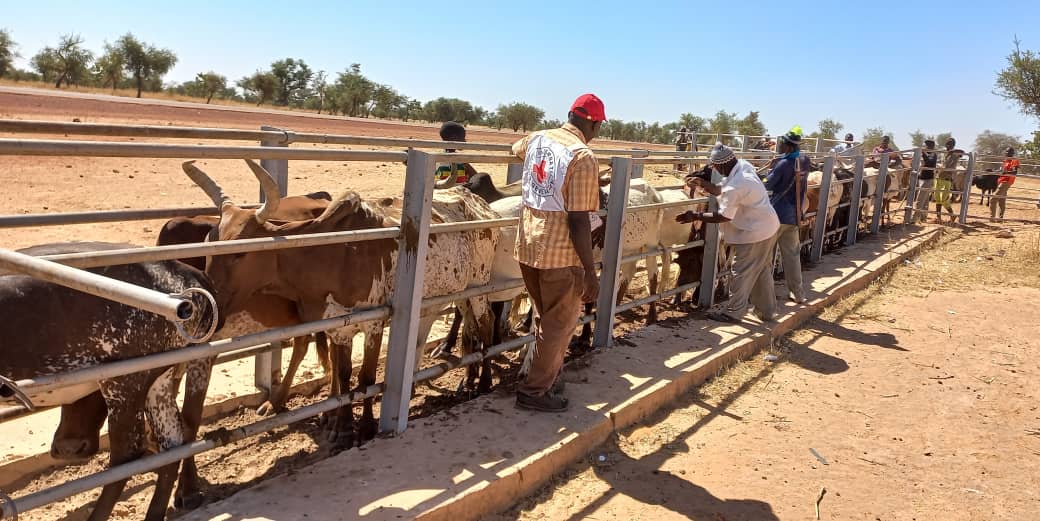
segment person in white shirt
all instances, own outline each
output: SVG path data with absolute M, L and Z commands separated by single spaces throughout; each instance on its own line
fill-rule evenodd
M 838 155 L 847 155 L 847 152 L 854 148 L 854 138 L 853 134 L 849 133 L 845 135 L 843 143 L 840 143 L 831 148 L 831 152 Z
M 730 298 L 717 310 L 709 312 L 706 316 L 713 320 L 738 324 L 748 312 L 749 302 L 759 320 L 770 321 L 774 319 L 776 300 L 772 275 L 772 263 L 776 241 L 776 235 L 780 225 L 778 217 L 770 202 L 767 192 L 753 165 L 746 161 L 738 159 L 730 148 L 718 143 L 712 149 L 709 159 L 714 170 L 724 177 L 723 183 L 717 186 L 700 178 L 689 176 L 686 182 L 688 186 L 700 188 L 718 198 L 718 212 L 687 212 L 676 217 L 676 221 L 686 223 L 698 220 L 711 223 L 719 223 L 723 238 L 734 251 L 733 275 L 730 290 Z

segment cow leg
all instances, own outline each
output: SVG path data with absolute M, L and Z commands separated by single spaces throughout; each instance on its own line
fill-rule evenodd
M 580 352 L 589 351 L 592 347 L 592 326 L 593 322 L 586 322 L 582 327 L 580 335 L 572 340 L 569 347 L 572 351 Z M 591 303 L 585 303 L 583 307 L 584 313 L 582 314 L 587 315 L 593 313 L 594 309 L 594 305 Z
M 211 377 L 212 367 L 215 359 L 209 358 L 188 363 L 187 367 L 184 404 L 181 412 L 184 425 L 184 442 L 190 442 L 195 441 L 202 421 L 205 399 Z M 198 471 L 194 457 L 184 459 L 174 499 L 174 508 L 190 510 L 197 508 L 202 504 L 204 497 L 202 493 Z
M 648 294 L 651 296 L 658 293 L 659 285 L 659 272 L 656 257 L 648 257 L 646 260 L 646 266 L 648 277 Z M 658 319 L 657 312 L 657 302 L 654 301 L 649 304 L 649 308 L 647 318 L 647 325 L 656 323 Z
M 497 320 L 497 315 L 493 313 L 486 296 L 470 298 L 466 304 L 466 322 L 472 324 L 473 331 L 463 338 L 468 342 L 467 350 L 464 354 L 474 353 L 479 350 L 483 353 L 495 343 Z M 479 374 L 479 383 L 476 389 L 478 393 L 487 393 L 491 391 L 492 384 L 491 363 L 489 357 L 485 357 L 480 361 Z M 466 388 L 473 389 L 473 382 L 477 377 L 477 364 L 470 364 L 467 368 Z
M 257 414 L 261 416 L 266 416 L 283 410 L 289 394 L 296 373 L 306 354 L 309 345 L 310 335 L 293 338 L 293 346 L 291 358 L 288 366 L 282 378 L 272 390 L 268 399 L 257 410 Z
M 109 468 L 140 458 L 144 454 L 147 440 L 144 411 L 145 407 L 145 394 L 150 375 L 146 373 L 138 373 L 114 379 L 101 381 L 100 386 L 108 408 L 110 455 Z M 108 520 L 128 480 L 123 479 L 104 486 L 87 521 L 104 521 Z
M 147 394 L 145 405 L 145 411 L 161 452 L 183 444 L 185 437 L 184 422 L 176 401 L 180 380 L 180 373 L 175 367 L 165 370 L 152 384 Z M 180 465 L 178 461 L 157 469 L 156 485 L 145 517 L 145 521 L 164 521 Z
M 376 383 L 378 363 L 382 343 L 383 327 L 383 322 L 370 322 L 364 330 L 365 342 L 362 363 L 358 378 L 358 390 L 364 392 L 371 385 Z M 373 411 L 374 399 L 370 397 L 363 400 L 363 411 L 358 425 L 359 443 L 363 443 L 374 438 L 378 432 L 379 427 Z
M 431 353 L 431 357 L 442 358 L 451 355 L 454 348 L 457 343 L 460 328 L 463 321 L 463 313 L 456 306 L 454 313 L 453 321 L 445 340 L 435 347 Z
M 333 372 L 333 378 L 330 387 L 330 397 L 337 397 L 350 389 L 350 383 L 352 372 L 352 363 L 351 359 L 354 334 L 350 334 L 339 337 L 335 336 L 331 339 L 330 355 Z M 338 408 L 335 413 L 335 418 L 329 421 L 331 428 L 327 436 L 328 441 L 332 443 L 335 449 L 349 449 L 354 446 L 356 439 L 354 429 L 353 409 L 351 404 L 347 404 Z

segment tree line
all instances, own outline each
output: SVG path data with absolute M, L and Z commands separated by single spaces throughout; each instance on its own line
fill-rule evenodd
M 54 46 L 46 46 L 29 59 L 30 70 L 14 68 L 14 59 L 21 56 L 9 30 L 0 29 L 0 78 L 22 81 L 50 82 L 57 88 L 76 86 L 135 90 L 139 98 L 143 92 L 161 92 L 203 99 L 208 103 L 218 99 L 312 110 L 320 114 L 434 122 L 451 121 L 519 132 L 561 126 L 560 119 L 546 119 L 544 110 L 520 101 L 498 105 L 493 111 L 459 98 L 441 97 L 423 102 L 365 76 L 359 62 L 331 75 L 323 70 L 314 70 L 301 58 L 284 58 L 235 81 L 213 71 L 198 72 L 193 79 L 182 83 L 162 81 L 178 60 L 174 51 L 143 42 L 130 32 L 105 45 L 97 55 L 85 47 L 83 37 L 74 34 L 62 35 Z M 698 144 L 711 144 L 716 133 L 761 136 L 769 133 L 756 110 L 743 116 L 722 110 L 707 118 L 683 112 L 675 122 L 665 123 L 611 119 L 602 126 L 601 137 L 614 140 L 654 143 L 673 143 L 681 127 L 698 134 Z M 1024 114 L 1040 119 L 1040 53 L 1021 49 L 1016 38 L 1014 51 L 1007 57 L 1008 66 L 998 73 L 995 93 L 1018 104 Z M 976 137 L 976 149 L 990 153 L 994 143 L 1015 143 L 1026 157 L 1040 157 L 1040 133 L 1034 133 L 1033 139 L 1023 142 L 1016 137 L 987 131 Z M 845 125 L 833 119 L 823 119 L 807 137 L 838 139 Z M 876 146 L 887 132 L 881 127 L 874 127 L 857 136 L 867 150 Z M 919 130 L 909 133 L 911 146 L 921 146 L 927 137 L 933 137 L 940 147 L 949 133 L 927 135 Z M 892 135 L 894 148 L 899 149 Z

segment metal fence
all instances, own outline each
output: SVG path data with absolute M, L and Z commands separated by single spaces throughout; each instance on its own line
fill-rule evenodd
M 168 352 L 18 381 L 19 388 L 31 394 L 214 356 L 239 357 L 256 353 L 255 376 L 257 385 L 269 391 L 280 370 L 280 342 L 291 338 L 366 322 L 391 320 L 384 381 L 363 390 L 330 398 L 95 474 L 3 503 L 2 515 L 12 515 L 15 507 L 22 512 L 252 436 L 382 393 L 380 430 L 399 434 L 406 429 L 413 383 L 435 378 L 454 368 L 476 363 L 534 341 L 531 334 L 467 355 L 458 361 L 442 362 L 414 373 L 421 309 L 444 305 L 462 298 L 484 295 L 522 286 L 521 280 L 498 281 L 457 294 L 422 298 L 423 277 L 430 235 L 516 225 L 516 218 L 431 225 L 429 202 L 432 198 L 434 169 L 437 162 L 463 162 L 508 165 L 513 176 L 521 160 L 503 154 L 423 152 L 419 148 L 445 148 L 502 151 L 509 146 L 499 145 L 303 134 L 267 128 L 257 131 L 0 121 L 0 131 L 54 133 L 158 137 L 169 138 L 261 140 L 261 147 L 52 140 L 0 139 L 0 156 L 23 155 L 158 158 L 261 159 L 278 182 L 283 195 L 287 192 L 288 160 L 377 161 L 407 162 L 401 226 L 377 229 L 120 250 L 41 257 L 34 261 L 83 268 L 129 263 L 336 244 L 394 238 L 399 244 L 394 289 L 386 305 L 355 311 L 327 319 L 199 344 Z M 611 346 L 616 313 L 702 286 L 699 304 L 711 307 L 718 278 L 719 232 L 717 225 L 707 224 L 704 240 L 626 253 L 621 237 L 626 214 L 707 203 L 713 212 L 716 208 L 714 198 L 628 207 L 629 184 L 645 165 L 666 165 L 681 161 L 703 160 L 704 153 L 673 154 L 669 157 L 637 150 L 604 150 L 613 172 L 601 268 L 601 286 L 596 315 L 581 317 L 579 324 L 595 320 L 594 345 Z M 623 263 L 703 245 L 704 253 L 700 280 L 628 302 L 618 304 L 618 274 Z M 217 214 L 216 208 L 174 208 L 170 209 L 13 216 L 0 216 L 0 227 L 52 225 Z M 289 148 L 292 141 L 410 148 L 406 152 Z M 825 212 L 836 158 L 824 159 L 820 207 Z M 817 217 L 811 246 L 814 259 L 819 260 L 827 222 Z M 862 181 L 863 156 L 858 156 L 856 181 Z M 851 226 L 849 244 L 855 243 L 855 226 Z M 22 272 L 24 267 L 14 263 L 7 267 Z M 854 182 L 853 192 L 858 192 L 861 182 Z

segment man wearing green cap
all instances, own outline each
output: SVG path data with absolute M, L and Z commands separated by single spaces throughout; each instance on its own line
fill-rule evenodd
M 791 131 L 779 138 L 777 151 L 781 156 L 769 173 L 765 182 L 765 188 L 770 194 L 770 202 L 776 212 L 780 222 L 777 238 L 783 266 L 783 270 L 789 298 L 796 303 L 804 303 L 806 298 L 802 280 L 800 248 L 800 229 L 806 206 L 807 177 L 811 169 L 809 158 L 800 154 L 801 131 L 800 127 L 794 127 Z
M 718 309 L 707 313 L 707 318 L 728 323 L 742 322 L 750 303 L 754 308 L 754 313 L 762 321 L 774 320 L 776 300 L 772 276 L 772 260 L 780 223 L 763 184 L 752 164 L 737 158 L 730 148 L 717 142 L 710 153 L 709 160 L 714 170 L 724 178 L 720 186 L 693 176 L 687 176 L 687 186 L 700 188 L 718 198 L 718 212 L 686 212 L 676 217 L 676 222 L 687 223 L 697 220 L 719 224 L 723 236 L 734 253 L 733 275 L 730 290 L 730 298 Z

